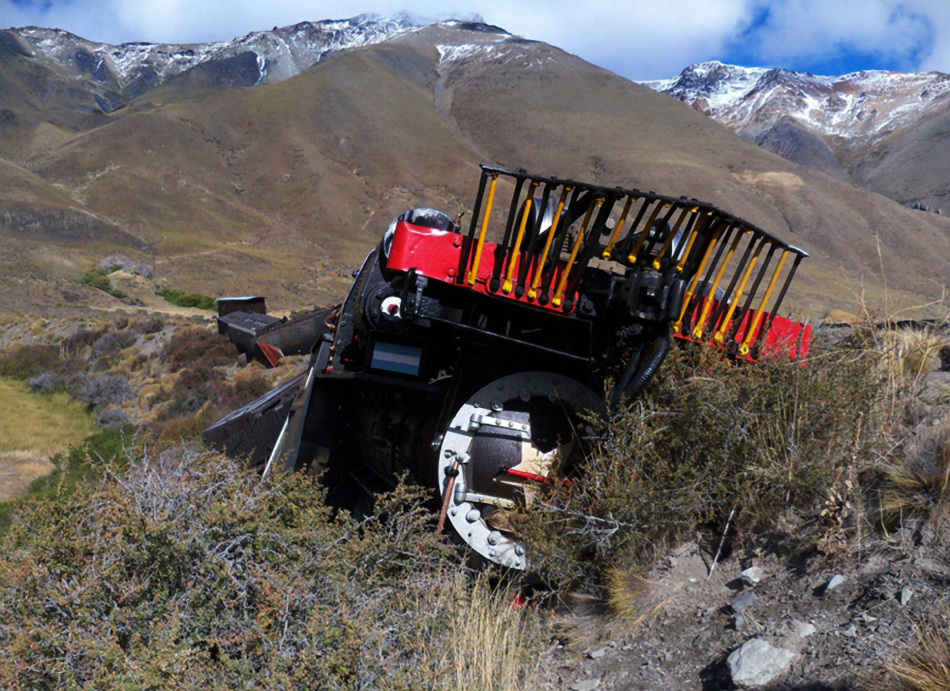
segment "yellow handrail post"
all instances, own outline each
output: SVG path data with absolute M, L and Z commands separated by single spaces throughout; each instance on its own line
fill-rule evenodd
M 488 226 L 498 181 L 498 173 L 493 173 L 488 198 L 482 220 L 482 225 L 476 248 L 472 266 L 468 276 L 468 284 L 475 285 L 484 245 L 487 236 Z
M 716 291 L 741 239 L 742 239 L 749 230 L 741 230 L 736 236 L 728 250 L 723 262 L 718 271 L 713 284 L 710 288 L 701 315 L 700 319 L 693 331 L 693 338 L 702 339 L 705 326 L 707 320 L 714 300 Z
M 671 206 L 671 202 L 665 202 L 659 201 L 656 207 L 653 211 L 636 245 L 628 257 L 629 264 L 635 264 L 637 260 L 637 256 L 651 230 L 654 223 L 661 209 Z
M 514 246 L 510 254 L 507 272 L 502 289 L 505 294 L 510 293 L 513 288 L 513 277 L 515 264 L 518 259 L 519 253 L 533 201 L 534 194 L 539 184 L 536 180 L 532 180 L 529 189 L 521 221 Z
M 575 242 L 568 262 L 562 274 L 561 280 L 556 292 L 552 300 L 552 304 L 556 307 L 561 306 L 569 276 L 574 264 L 581 246 L 595 207 L 599 209 L 605 200 L 601 197 L 592 199 Z
M 625 225 L 631 205 L 638 199 L 631 195 L 627 200 L 621 214 L 620 218 L 608 243 L 602 254 L 603 260 L 610 260 L 613 249 Z
M 573 188 L 569 186 L 565 186 L 562 190 L 557 209 L 551 228 L 547 232 L 548 236 L 543 251 L 540 256 L 540 261 L 536 269 L 531 286 L 528 292 L 528 298 L 532 300 L 537 298 L 540 283 L 547 256 L 549 252 L 558 228 L 559 223 L 566 202 L 566 198 Z
M 659 270 L 661 266 L 661 260 L 673 242 L 688 212 L 692 213 L 698 212 L 698 207 L 694 207 L 691 212 L 689 211 L 688 207 L 684 207 L 679 216 L 669 236 L 664 243 L 654 261 L 653 266 L 655 270 Z
M 689 288 L 684 296 L 683 305 L 678 319 L 674 326 L 674 331 L 679 332 L 691 299 L 704 272 L 707 264 L 718 244 L 720 238 L 727 224 L 723 219 L 718 225 L 696 272 Z
M 776 285 L 785 263 L 789 254 L 788 250 L 784 250 L 779 262 L 753 320 L 749 327 L 742 344 L 740 345 L 739 354 L 744 356 L 749 354 L 751 348 L 751 344 L 760 323 L 764 316 L 766 306 Z
M 764 243 L 760 242 L 754 252 L 749 265 L 742 278 L 735 296 L 732 301 L 722 322 L 714 337 L 714 342 L 718 345 L 722 345 L 725 340 L 725 335 L 728 330 L 732 317 L 744 293 L 745 288 L 756 264 Z

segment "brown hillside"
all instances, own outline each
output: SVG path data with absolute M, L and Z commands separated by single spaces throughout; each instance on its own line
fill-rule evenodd
M 879 196 L 853 188 L 764 151 L 671 98 L 648 90 L 546 45 L 454 28 L 433 27 L 383 45 L 346 51 L 289 80 L 263 87 L 196 90 L 194 81 L 170 82 L 128 108 L 100 117 L 106 123 L 40 155 L 30 148 L 28 165 L 42 183 L 72 204 L 110 220 L 148 247 L 159 276 L 184 289 L 216 295 L 250 291 L 267 293 L 275 307 L 292 307 L 337 299 L 348 284 L 347 269 L 356 266 L 394 215 L 413 205 L 432 205 L 454 214 L 472 204 L 479 161 L 705 199 L 735 213 L 811 251 L 793 300 L 814 314 L 840 304 L 851 306 L 863 280 L 870 298 L 880 298 L 879 239 L 891 294 L 916 305 L 938 296 L 950 272 L 950 219 L 912 211 Z M 491 45 L 463 59 L 440 61 L 439 45 Z M 0 190 L 0 207 L 11 203 L 7 192 Z
M 452 112 L 457 121 L 493 158 L 509 165 L 531 166 L 600 181 L 698 198 L 720 205 L 812 252 L 797 287 L 799 299 L 814 309 L 860 291 L 863 276 L 870 297 L 880 298 L 881 272 L 877 244 L 880 240 L 889 287 L 916 294 L 921 302 L 938 297 L 950 274 L 950 220 L 906 209 L 894 202 L 841 183 L 825 175 L 791 163 L 752 144 L 672 98 L 657 93 L 542 44 L 522 44 L 516 54 L 524 57 L 463 64 L 447 78 L 452 90 Z M 524 69 L 543 60 L 544 69 Z

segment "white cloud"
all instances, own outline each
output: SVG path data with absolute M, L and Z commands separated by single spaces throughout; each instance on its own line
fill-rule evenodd
M 932 3 L 920 2 L 917 9 L 909 3 L 892 0 L 773 0 L 759 3 L 757 12 L 767 12 L 767 18 L 748 37 L 751 50 L 764 63 L 779 65 L 803 61 L 818 62 L 824 59 L 833 59 L 843 54 L 858 52 L 890 62 L 903 69 L 917 69 L 921 48 L 928 45 L 932 34 Z
M 764 64 L 790 66 L 855 51 L 888 60 L 904 69 L 950 69 L 950 6 L 946 0 L 669 0 L 587 0 L 523 0 L 519 2 L 490 0 L 371 0 L 339 0 L 332 4 L 301 0 L 149 0 L 25 0 L 0 0 L 0 27 L 33 24 L 63 28 L 94 40 L 115 43 L 125 41 L 185 42 L 225 40 L 253 31 L 309 20 L 347 17 L 366 12 L 386 14 L 408 11 L 430 20 L 476 13 L 511 32 L 550 43 L 634 79 L 669 77 L 695 61 L 726 58 L 739 47 L 748 60 Z M 756 20 L 768 11 L 765 22 Z

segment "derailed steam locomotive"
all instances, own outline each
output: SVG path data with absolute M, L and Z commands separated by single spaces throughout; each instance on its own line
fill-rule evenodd
M 703 202 L 483 166 L 467 234 L 459 221 L 433 209 L 412 209 L 394 220 L 362 265 L 344 302 L 320 318 L 325 325 L 315 332 L 309 371 L 205 430 L 205 442 L 261 465 L 266 475 L 275 470 L 325 472 L 332 482 L 346 477 L 370 493 L 387 488 L 405 471 L 440 492 L 444 520 L 480 555 L 503 566 L 524 569 L 529 563 L 524 545 L 507 530 L 506 512 L 565 471 L 585 411 L 602 411 L 640 393 L 661 366 L 674 337 L 723 349 L 739 359 L 754 360 L 770 352 L 806 358 L 812 329 L 777 314 L 805 252 L 736 217 Z M 280 344 L 260 342 L 269 358 Z

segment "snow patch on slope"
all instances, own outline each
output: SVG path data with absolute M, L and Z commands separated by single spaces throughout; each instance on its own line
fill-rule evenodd
M 819 134 L 853 140 L 874 141 L 920 118 L 930 107 L 946 100 L 950 91 L 950 76 L 936 72 L 914 74 L 883 71 L 863 71 L 837 77 L 815 75 L 778 69 L 747 68 L 715 62 L 709 62 L 687 67 L 677 78 L 643 83 L 656 90 L 667 93 L 690 104 L 713 118 L 752 138 L 768 130 L 781 120 L 790 119 Z

